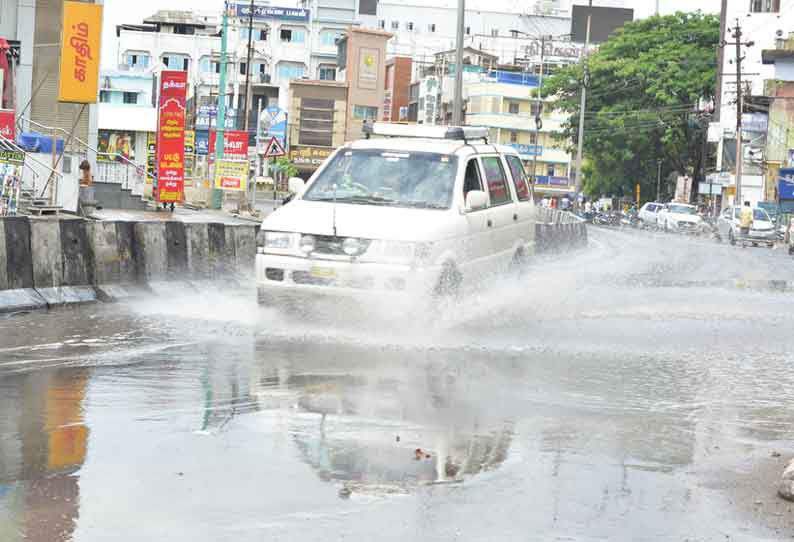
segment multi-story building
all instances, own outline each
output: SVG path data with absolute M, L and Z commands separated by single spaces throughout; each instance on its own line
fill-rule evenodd
M 571 178 L 571 156 L 566 149 L 566 143 L 555 138 L 553 133 L 561 131 L 566 116 L 562 113 L 554 110 L 552 100 L 546 100 L 540 116 L 542 125 L 538 131 L 536 123 L 539 105 L 534 93 L 537 88 L 537 80 L 534 76 L 526 77 L 519 73 L 497 72 L 494 77 L 484 77 L 481 82 L 467 85 L 468 104 L 466 122 L 473 125 L 488 126 L 492 142 L 514 147 L 519 153 L 527 171 L 534 180 L 537 195 L 556 195 L 568 192 L 574 187 Z
M 384 100 L 381 118 L 385 121 L 408 121 L 409 89 L 411 83 L 412 71 L 412 59 L 408 57 L 393 57 L 386 60 L 386 68 L 384 86 Z
M 790 213 L 794 212 L 794 201 L 791 190 L 780 190 L 779 179 L 781 168 L 794 168 L 794 31 L 784 38 L 779 39 L 775 49 L 762 50 L 762 63 L 774 66 L 774 77 L 766 81 L 764 94 L 768 97 L 768 129 L 763 159 L 766 166 L 766 189 L 765 200 L 786 200 L 786 210 Z
M 737 89 L 736 78 L 735 48 L 729 44 L 722 51 L 721 81 L 718 89 L 717 110 L 719 121 L 714 127 L 719 137 L 718 176 L 728 181 L 724 188 L 723 203 L 733 203 L 736 191 L 735 169 L 736 165 L 736 155 L 737 91 L 742 92 L 744 106 L 743 110 L 742 167 L 741 198 L 754 203 L 765 199 L 771 193 L 767 186 L 764 161 L 756 158 L 763 155 L 766 130 L 766 115 L 763 109 L 765 99 L 757 99 L 766 94 L 765 81 L 775 79 L 775 64 L 763 62 L 763 51 L 775 49 L 777 41 L 794 31 L 794 0 L 728 0 L 726 12 L 722 15 L 727 24 L 725 41 L 733 41 L 729 32 L 739 21 L 742 33 L 741 42 L 753 42 L 753 46 L 742 46 L 742 85 Z M 761 103 L 761 111 L 752 105 Z

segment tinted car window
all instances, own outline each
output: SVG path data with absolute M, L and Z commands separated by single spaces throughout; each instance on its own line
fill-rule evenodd
M 506 178 L 501 162 L 498 157 L 484 157 L 482 161 L 484 172 L 490 198 L 490 205 L 498 205 L 510 201 L 511 197 L 507 187 Z
M 506 158 L 508 165 L 510 169 L 517 196 L 520 201 L 525 201 L 530 199 L 530 194 L 524 169 L 520 159 L 516 156 L 508 155 Z

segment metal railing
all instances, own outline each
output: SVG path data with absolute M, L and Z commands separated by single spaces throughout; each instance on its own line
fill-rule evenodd
M 25 190 L 32 190 L 35 196 L 39 198 L 44 198 L 49 185 L 49 181 L 43 186 L 39 195 L 35 195 L 35 190 L 36 180 L 40 176 L 36 169 L 31 166 L 31 161 L 50 173 L 50 180 L 54 175 L 57 180 L 63 179 L 63 174 L 59 172 L 43 162 L 32 156 L 23 148 L 18 145 L 15 141 L 0 134 L 0 149 L 23 153 L 25 157 L 23 164 L 23 168 L 27 167 L 33 177 L 33 187 L 21 186 Z M 54 199 L 54 196 L 49 199 Z
M 537 217 L 538 221 L 547 224 L 571 224 L 580 222 L 580 220 L 572 213 L 568 211 L 564 211 L 540 206 L 536 206 Z

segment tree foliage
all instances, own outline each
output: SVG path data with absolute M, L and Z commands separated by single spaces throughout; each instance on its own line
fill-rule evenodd
M 573 142 L 572 149 L 576 148 L 579 118 L 581 83 L 586 80 L 588 87 L 585 113 L 584 164 L 585 190 L 588 194 L 628 195 L 633 193 L 635 183 L 640 182 L 645 200 L 656 196 L 657 160 L 661 159 L 663 176 L 676 172 L 692 174 L 698 179 L 703 152 L 706 122 L 697 116 L 698 102 L 713 98 L 716 76 L 716 50 L 719 40 L 719 19 L 711 15 L 680 12 L 669 16 L 657 16 L 629 23 L 589 55 L 587 79 L 583 64 L 570 65 L 560 70 L 544 83 L 543 94 L 559 97 L 554 106 L 570 115 L 558 137 Z

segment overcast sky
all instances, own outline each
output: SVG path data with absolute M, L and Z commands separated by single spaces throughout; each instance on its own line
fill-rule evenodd
M 103 67 L 114 68 L 116 56 L 116 47 L 115 26 L 122 23 L 139 24 L 146 17 L 154 13 L 159 9 L 188 9 L 216 11 L 220 12 L 223 0 L 105 0 L 103 31 Z M 719 13 L 720 0 L 659 0 L 662 14 L 678 11 L 692 11 L 701 10 L 705 12 Z M 656 0 L 594 0 L 593 4 L 597 6 L 613 6 L 634 8 L 636 18 L 642 18 L 654 14 Z M 493 8 L 508 11 L 515 10 L 517 3 L 523 4 L 527 0 L 488 0 L 487 4 Z M 271 0 L 271 5 L 291 6 L 296 4 L 296 0 Z M 564 0 L 563 5 L 567 8 L 572 4 L 587 4 L 584 0 Z M 428 4 L 437 5 L 439 0 L 428 0 Z M 414 3 L 421 4 L 424 0 L 413 0 Z M 466 4 L 471 5 L 473 1 Z

